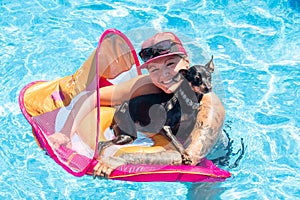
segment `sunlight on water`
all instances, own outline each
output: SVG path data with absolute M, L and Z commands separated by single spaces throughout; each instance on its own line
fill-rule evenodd
M 136 0 L 128 1 L 110 1 L 96 3 L 88 0 L 81 2 L 75 0 L 63 1 L 9 1 L 5 0 L 0 2 L 0 68 L 0 128 L 0 163 L 1 167 L 0 192 L 1 199 L 165 199 L 295 199 L 300 198 L 299 182 L 300 106 L 300 8 L 299 1 L 288 0 L 246 1 L 225 0 L 203 1 L 188 0 L 180 2 L 172 1 L 153 1 L 145 3 Z M 189 47 L 192 62 L 203 65 L 212 54 L 217 70 L 215 85 L 219 82 L 220 94 L 227 110 L 226 123 L 230 125 L 226 129 L 233 141 L 233 152 L 237 152 L 241 147 L 240 138 L 244 139 L 246 154 L 237 167 L 230 170 L 234 176 L 223 183 L 136 183 L 106 180 L 94 180 L 88 176 L 78 178 L 70 175 L 38 148 L 31 133 L 31 128 L 19 110 L 18 101 L 19 92 L 27 83 L 38 80 L 51 80 L 74 73 L 96 46 L 100 35 L 106 28 L 116 28 L 127 34 L 138 51 L 144 38 L 157 31 L 170 30 L 180 35 Z M 238 156 L 232 156 L 231 164 Z

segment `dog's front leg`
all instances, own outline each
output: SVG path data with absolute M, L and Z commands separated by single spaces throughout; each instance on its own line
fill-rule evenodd
M 189 155 L 188 154 L 185 150 L 182 144 L 178 140 L 175 135 L 173 135 L 172 131 L 170 127 L 171 126 L 164 126 L 163 129 L 165 135 L 171 142 L 176 149 L 181 155 L 182 159 L 182 164 L 186 165 L 190 165 L 192 162 Z

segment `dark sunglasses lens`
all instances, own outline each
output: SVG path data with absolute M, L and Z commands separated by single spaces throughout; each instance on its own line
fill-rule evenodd
M 153 49 L 151 48 L 145 48 L 147 49 L 143 49 L 142 52 L 141 50 L 139 54 L 141 58 L 144 62 L 146 62 L 153 57 Z
M 141 50 L 139 54 L 141 58 L 144 62 L 146 62 L 150 59 L 161 55 L 169 53 L 171 48 L 174 43 L 170 40 L 164 40 L 166 41 L 162 41 L 148 48 Z

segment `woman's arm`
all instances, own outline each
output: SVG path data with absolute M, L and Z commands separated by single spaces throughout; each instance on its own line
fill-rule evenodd
M 100 105 L 105 106 L 112 106 L 119 105 L 125 101 L 140 95 L 148 94 L 153 93 L 158 93 L 162 91 L 156 87 L 151 81 L 150 77 L 147 75 L 142 75 L 131 79 L 128 81 L 119 84 L 103 87 L 99 89 L 100 95 Z M 65 125 L 61 131 L 67 135 L 72 134 L 76 131 L 80 123 L 88 113 L 92 111 L 96 107 L 97 103 L 97 99 L 96 92 L 91 92 L 88 96 L 84 96 L 77 100 L 72 109 L 67 120 L 67 123 L 72 124 L 71 128 Z
M 212 93 L 205 94 L 202 99 L 200 109 L 197 115 L 197 120 L 193 130 L 188 138 L 186 152 L 189 156 L 192 161 L 192 165 L 196 165 L 202 158 L 206 156 L 213 147 L 218 139 L 219 135 L 222 130 L 222 126 L 225 119 L 225 110 L 223 104 L 215 93 L 211 92 Z
M 106 106 L 113 106 L 122 104 L 123 102 L 133 98 L 139 96 L 147 94 L 158 93 L 162 91 L 154 85 L 148 75 L 141 75 L 131 79 L 128 81 L 118 84 L 101 88 L 100 89 L 100 104 Z

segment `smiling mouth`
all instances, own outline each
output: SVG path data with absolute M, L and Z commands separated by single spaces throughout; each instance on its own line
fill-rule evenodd
M 162 84 L 169 84 L 173 82 L 174 82 L 174 84 L 180 81 L 181 79 L 182 81 L 182 78 L 180 74 L 178 72 L 177 75 L 176 75 L 170 79 L 166 81 L 161 81 Z
M 161 83 L 167 85 L 165 84 L 169 84 L 173 82 L 173 80 L 172 79 L 165 81 L 161 81 Z

